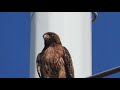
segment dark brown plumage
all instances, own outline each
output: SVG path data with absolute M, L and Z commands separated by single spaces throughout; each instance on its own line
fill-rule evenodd
M 74 78 L 74 72 L 72 60 L 70 55 L 68 51 L 65 47 L 63 47 L 59 37 L 58 35 L 52 32 L 48 32 L 43 35 L 45 46 L 41 53 L 38 54 L 37 59 L 37 71 L 40 78 Z

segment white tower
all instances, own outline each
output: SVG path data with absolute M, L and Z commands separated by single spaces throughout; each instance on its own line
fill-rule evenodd
M 44 46 L 44 42 L 42 37 L 44 33 L 49 32 L 53 32 L 57 33 L 60 37 L 62 43 L 69 51 L 71 55 L 73 62 L 75 74 L 75 78 L 84 78 L 92 75 L 92 40 L 91 23 L 91 12 L 34 12 L 31 16 L 31 38 L 30 55 L 30 78 L 38 78 L 38 76 L 36 68 L 36 58 L 38 54 L 39 53 L 41 52 Z

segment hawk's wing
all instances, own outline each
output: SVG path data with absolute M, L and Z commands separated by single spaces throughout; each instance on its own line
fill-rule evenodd
M 36 63 L 37 67 L 37 71 L 40 78 L 41 76 L 41 72 L 40 63 L 41 53 L 39 53 L 37 57 Z
M 63 46 L 64 50 L 64 57 L 63 55 L 65 65 L 66 77 L 69 78 L 74 78 L 74 70 L 72 61 L 69 51 L 64 47 Z

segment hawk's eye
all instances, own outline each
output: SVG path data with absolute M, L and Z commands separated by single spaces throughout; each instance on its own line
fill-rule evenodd
M 54 35 L 51 33 L 49 33 L 49 36 L 53 37 Z
M 48 35 L 51 36 L 53 34 L 49 33 Z

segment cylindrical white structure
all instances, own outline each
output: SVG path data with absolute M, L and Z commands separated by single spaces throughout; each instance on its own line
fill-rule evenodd
M 68 49 L 71 55 L 74 67 L 75 74 L 75 78 L 84 78 L 92 75 L 92 40 L 91 23 L 91 12 L 34 12 L 31 18 L 31 33 L 30 58 L 30 78 L 37 78 L 38 76 L 36 68 L 36 58 L 38 54 L 39 53 L 41 52 L 44 46 L 43 35 L 44 33 L 49 32 L 54 32 L 58 34 L 60 38 L 63 45 L 64 46 Z

